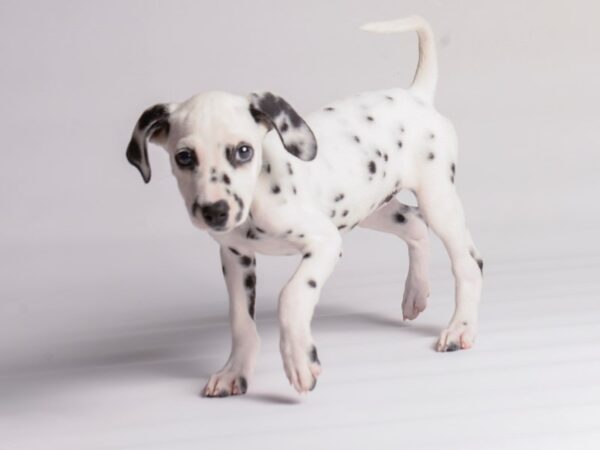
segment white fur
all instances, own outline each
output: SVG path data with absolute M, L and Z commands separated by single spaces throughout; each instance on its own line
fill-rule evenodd
M 341 255 L 342 235 L 356 225 L 397 235 L 408 243 L 410 262 L 403 302 L 403 314 L 406 319 L 414 319 L 425 307 L 429 291 L 427 278 L 429 253 L 427 225 L 441 238 L 450 256 L 456 283 L 456 309 L 448 328 L 442 332 L 437 347 L 439 351 L 471 347 L 475 335 L 482 278 L 477 262 L 479 257 L 466 227 L 462 207 L 453 183 L 453 167 L 457 159 L 456 135 L 452 124 L 431 106 L 437 75 L 433 39 L 429 25 L 423 19 L 412 17 L 404 20 L 367 25 L 365 29 L 379 32 L 418 31 L 420 42 L 420 61 L 413 85 L 409 90 L 391 89 L 360 94 L 331 104 L 305 117 L 318 142 L 318 153 L 313 161 L 303 161 L 286 152 L 276 131 L 256 123 L 248 112 L 249 102 L 246 98 L 220 92 L 211 92 L 196 96 L 177 106 L 170 116 L 171 130 L 164 145 L 170 154 L 175 175 L 187 209 L 195 226 L 207 229 L 203 219 L 192 210 L 194 202 L 204 203 L 225 199 L 231 208 L 229 218 L 223 231 L 207 230 L 221 246 L 221 256 L 230 298 L 233 341 L 231 356 L 223 369 L 211 377 L 204 391 L 207 397 L 242 393 L 240 377 L 249 380 L 260 343 L 254 323 L 248 312 L 249 289 L 244 280 L 254 276 L 254 263 L 247 267 L 240 263 L 242 257 L 253 259 L 256 253 L 273 255 L 292 254 L 306 255 L 282 291 L 279 299 L 280 345 L 285 371 L 290 381 L 300 393 L 312 389 L 320 372 L 320 364 L 314 358 L 310 321 L 321 290 Z M 225 147 L 241 141 L 249 143 L 255 150 L 253 161 L 234 170 L 225 156 Z M 198 153 L 199 167 L 194 173 L 177 168 L 173 158 L 179 148 L 192 147 Z M 419 209 L 403 205 L 392 196 L 402 189 L 411 189 L 417 197 Z M 213 168 L 218 178 L 227 173 L 232 184 L 210 181 Z M 242 199 L 243 207 L 233 197 L 233 193 Z

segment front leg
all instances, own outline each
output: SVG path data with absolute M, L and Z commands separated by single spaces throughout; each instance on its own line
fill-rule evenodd
M 333 270 L 341 254 L 341 237 L 337 229 L 331 223 L 323 222 L 323 228 L 307 236 L 303 241 L 300 248 L 303 256 L 300 264 L 296 271 L 281 293 L 279 301 L 279 318 L 281 330 L 280 348 L 286 374 L 290 382 L 299 393 L 303 393 L 313 389 L 321 370 L 316 347 L 313 340 L 310 326 L 315 307 L 319 299 L 321 289 Z
M 260 343 L 254 320 L 254 311 L 256 292 L 256 276 L 255 271 L 256 261 L 253 254 L 242 254 L 239 250 L 222 246 L 220 252 L 222 265 L 230 301 L 230 319 L 232 335 L 232 346 L 229 358 L 223 369 L 211 376 L 203 391 L 203 395 L 207 397 L 223 397 L 242 394 L 246 392 L 249 380 L 253 372 Z

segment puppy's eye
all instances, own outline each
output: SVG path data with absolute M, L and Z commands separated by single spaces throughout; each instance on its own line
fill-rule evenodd
M 175 160 L 178 165 L 183 168 L 187 168 L 193 166 L 195 163 L 195 154 L 189 149 L 183 149 L 176 153 Z
M 253 148 L 247 144 L 240 144 L 236 149 L 235 153 L 235 157 L 236 161 L 240 163 L 244 163 L 249 161 L 252 159 L 253 155 Z

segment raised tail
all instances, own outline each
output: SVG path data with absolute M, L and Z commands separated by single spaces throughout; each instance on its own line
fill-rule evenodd
M 437 67 L 437 58 L 433 33 L 431 28 L 427 21 L 421 17 L 416 15 L 397 20 L 369 23 L 362 26 L 361 30 L 378 33 L 398 33 L 408 31 L 416 31 L 418 36 L 419 44 L 419 56 L 418 65 L 410 88 L 412 92 L 423 100 L 429 103 L 433 103 L 434 96 L 437 83 L 438 70 Z

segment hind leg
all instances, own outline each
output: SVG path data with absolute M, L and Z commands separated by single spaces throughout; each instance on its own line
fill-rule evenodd
M 444 176 L 440 176 L 433 170 L 426 172 L 426 178 L 417 191 L 417 198 L 422 212 L 430 227 L 440 238 L 444 244 L 451 260 L 455 283 L 455 309 L 454 314 L 447 328 L 441 333 L 437 347 L 437 351 L 451 351 L 470 348 L 473 344 L 477 329 L 478 315 L 478 307 L 481 295 L 483 262 L 480 257 L 467 228 L 462 205 L 451 179 Z
M 404 319 L 414 320 L 425 308 L 430 292 L 428 278 L 429 254 L 429 239 L 427 226 L 421 217 L 418 208 L 405 205 L 394 198 L 384 206 L 373 213 L 360 223 L 361 227 L 394 234 L 400 237 L 407 243 L 409 251 L 409 268 L 405 284 L 402 307 Z

